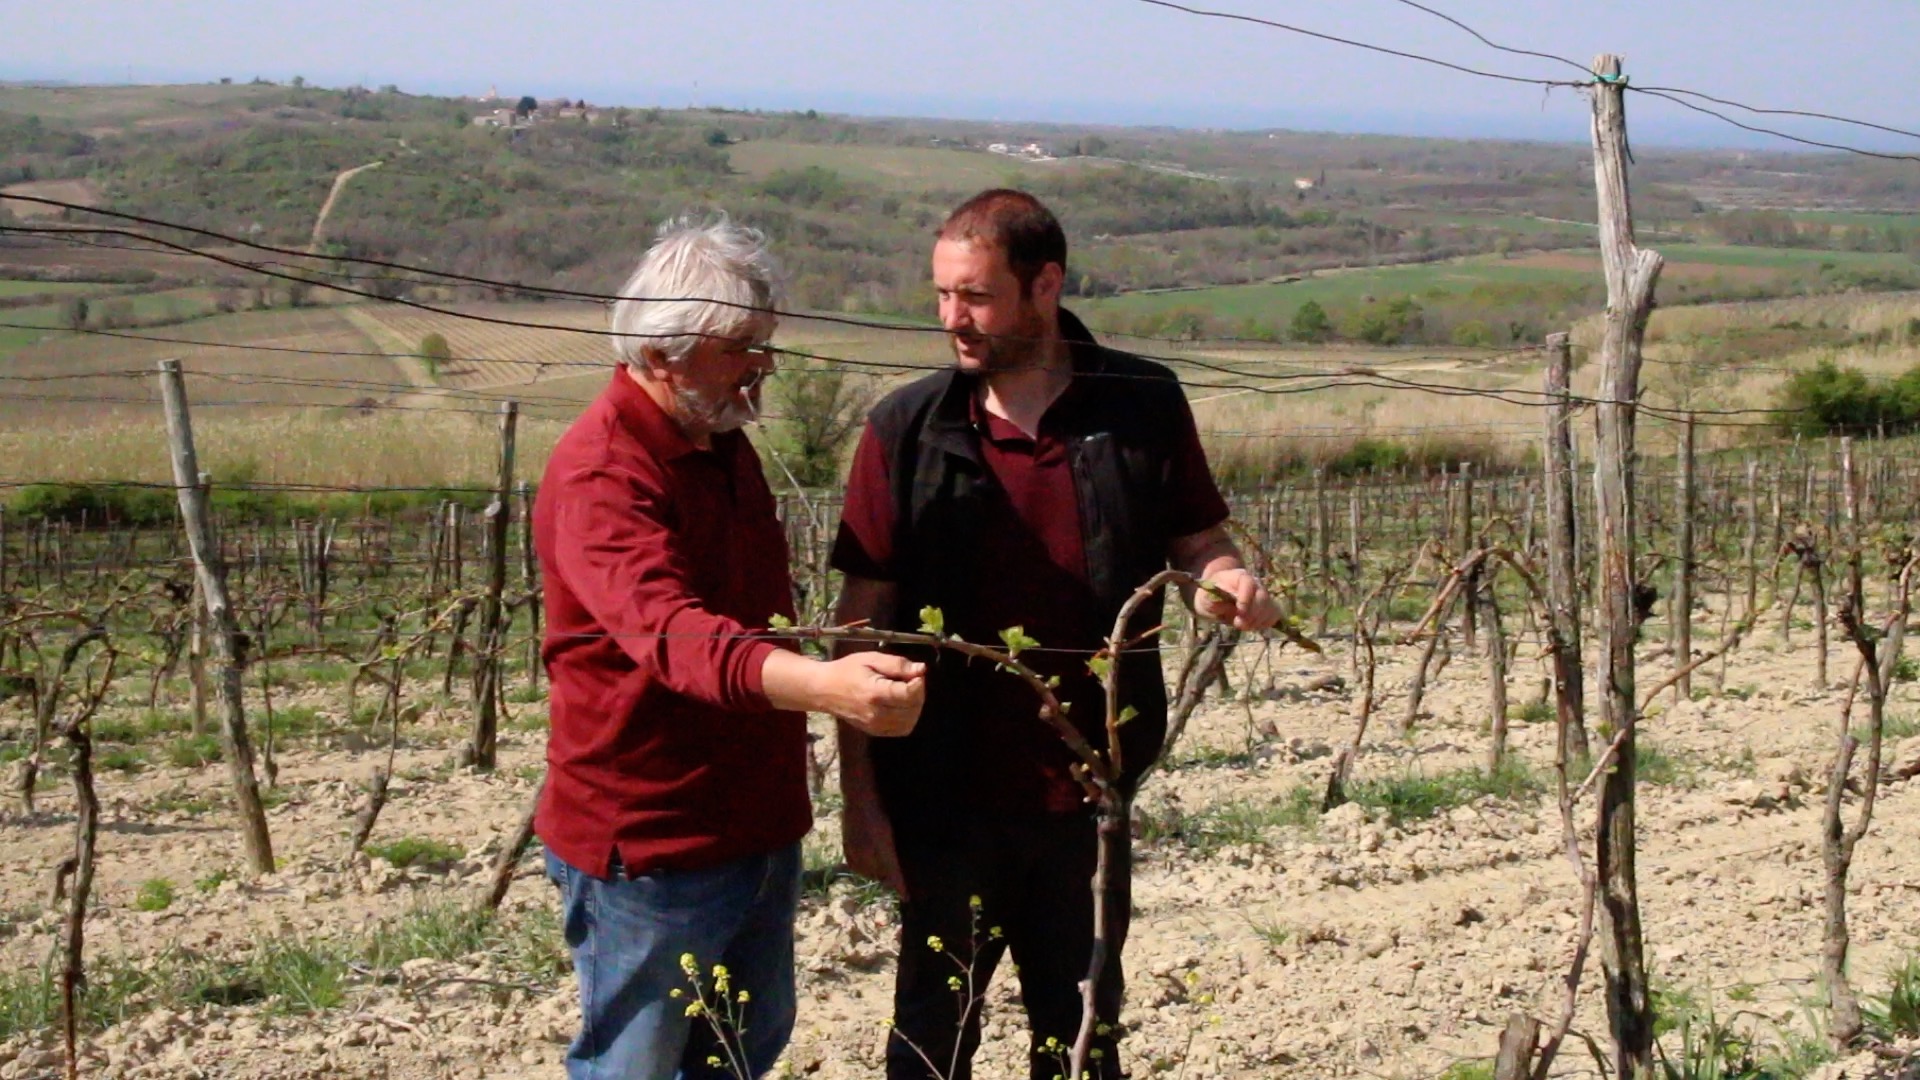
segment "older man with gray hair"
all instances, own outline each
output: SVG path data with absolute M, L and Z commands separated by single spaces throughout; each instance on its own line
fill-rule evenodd
M 912 730 L 924 696 L 923 665 L 870 651 L 822 663 L 769 640 L 764 628 L 794 613 L 784 534 L 756 454 L 740 429 L 757 415 L 761 380 L 771 371 L 778 275 L 759 233 L 723 219 L 669 222 L 621 291 L 611 319 L 619 366 L 606 390 L 558 441 L 534 507 L 535 542 L 544 573 L 547 626 L 543 652 L 551 689 L 548 777 L 536 822 L 558 888 L 582 998 L 582 1027 L 566 1059 L 569 1077 L 637 1080 L 768 1071 L 784 1048 L 794 1021 L 793 927 L 800 868 L 799 842 L 812 823 L 806 780 L 806 711 L 832 714 L 875 736 L 897 736 Z M 720 964 L 737 1025 L 689 1008 L 696 996 L 681 965 L 691 955 L 709 992 Z

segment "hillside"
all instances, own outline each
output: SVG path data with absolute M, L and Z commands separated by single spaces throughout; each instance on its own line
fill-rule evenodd
M 515 283 L 602 292 L 614 289 L 664 216 L 721 208 L 768 231 L 788 269 L 794 310 L 925 318 L 927 235 L 952 203 L 987 184 L 1016 184 L 1039 192 L 1062 216 L 1073 242 L 1070 304 L 1122 344 L 1182 362 L 1218 463 L 1238 476 L 1333 459 L 1372 438 L 1398 442 L 1402 461 L 1523 457 L 1534 430 L 1525 406 L 1358 385 L 1283 397 L 1246 388 L 1354 365 L 1471 389 L 1533 388 L 1538 356 L 1519 352 L 1597 312 L 1604 301 L 1588 223 L 1593 196 L 1582 146 L 1268 132 L 1194 132 L 546 104 L 527 118 L 496 102 L 261 84 L 175 87 L 0 88 L 0 190 L 176 222 L 208 233 L 143 229 L 179 250 L 68 229 L 124 223 L 22 200 L 0 200 L 0 415 L 16 480 L 144 476 L 157 420 L 148 372 L 162 356 L 184 361 L 195 400 L 220 407 L 208 427 L 230 433 L 215 459 L 276 479 L 443 483 L 484 472 L 487 420 L 441 431 L 434 453 L 409 453 L 420 409 L 485 413 L 505 397 L 525 403 L 531 425 L 559 421 L 599 389 L 607 356 L 597 305 L 539 299 Z M 1910 363 L 1912 297 L 1853 298 L 1815 317 L 1781 314 L 1826 296 L 1920 289 L 1920 185 L 1885 164 L 1829 156 L 1649 152 L 1639 155 L 1634 202 L 1646 236 L 1669 256 L 1662 306 L 1729 304 L 1731 324 L 1674 341 L 1676 362 L 1801 368 L 1872 345 L 1868 369 L 1892 374 Z M 941 363 L 938 339 L 794 318 L 783 325 L 781 342 L 831 358 L 883 365 Z M 1661 366 L 1658 352 L 1647 379 L 1678 402 L 1764 406 L 1778 379 L 1705 379 Z M 498 280 L 487 288 L 367 266 L 367 257 Z M 430 368 L 414 355 L 432 333 L 447 340 L 451 356 Z M 845 381 L 853 395 L 898 375 L 881 366 Z M 361 434 L 341 442 L 326 419 L 351 418 Z M 315 251 L 314 257 L 263 253 L 246 242 Z M 441 312 L 373 302 L 356 293 L 412 300 Z M 569 330 L 490 326 L 474 314 Z M 276 426 L 292 415 L 312 424 L 296 438 Z

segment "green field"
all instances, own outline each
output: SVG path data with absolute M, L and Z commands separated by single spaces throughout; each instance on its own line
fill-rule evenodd
M 79 282 L 62 282 L 11 280 L 0 279 L 0 298 L 46 294 L 63 294 L 96 292 L 102 290 L 103 286 L 97 283 Z
M 1596 227 L 1590 224 L 1555 221 L 1525 214 L 1481 213 L 1419 210 L 1415 211 L 1395 211 L 1396 219 L 1413 224 L 1426 224 L 1497 230 L 1518 235 L 1563 234 L 1590 234 Z
M 243 109 L 250 104 L 273 101 L 285 97 L 286 91 L 276 86 L 182 84 L 178 85 L 67 87 L 8 86 L 0 96 L 0 107 L 6 111 L 86 126 L 165 123 L 189 118 L 208 119 L 210 109 Z
M 1131 294 L 1110 299 L 1078 302 L 1075 306 L 1085 317 L 1134 316 L 1183 308 L 1200 308 L 1231 319 L 1256 318 L 1284 325 L 1298 307 L 1310 299 L 1328 307 L 1357 305 L 1371 298 L 1421 294 L 1437 289 L 1460 293 L 1482 285 L 1578 284 L 1591 278 L 1580 271 L 1524 266 L 1490 256 L 1449 262 L 1325 272 L 1293 281 L 1163 292 Z
M 1072 161 L 1035 162 L 987 152 L 940 148 L 802 143 L 753 139 L 730 148 L 729 155 L 735 170 L 760 179 L 777 171 L 817 167 L 830 169 L 848 178 L 890 187 L 915 190 L 937 189 L 968 190 L 1004 184 L 1017 185 L 1029 177 L 1064 168 L 1088 168 L 1088 163 Z
M 1789 215 L 1795 220 L 1817 225 L 1880 228 L 1888 226 L 1905 229 L 1920 227 L 1920 214 L 1838 211 L 1790 211 Z
M 1902 255 L 1793 248 L 1772 248 L 1725 245 L 1685 244 L 1657 244 L 1656 249 L 1666 256 L 1670 266 L 1692 263 L 1736 267 L 1750 267 L 1785 270 L 1816 269 L 1824 262 L 1845 269 L 1916 269 L 1916 263 Z

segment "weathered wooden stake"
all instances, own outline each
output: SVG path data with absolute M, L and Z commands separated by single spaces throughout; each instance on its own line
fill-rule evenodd
M 504 643 L 503 597 L 507 573 L 507 549 L 513 492 L 513 473 L 519 403 L 507 400 L 500 408 L 501 444 L 494 498 L 486 510 L 488 533 L 488 587 L 481 605 L 479 660 L 473 680 L 474 727 L 467 755 L 475 769 L 491 772 L 496 766 L 498 710 L 502 694 L 501 677 Z
M 1673 584 L 1672 625 L 1673 665 L 1681 674 L 1674 687 L 1675 703 L 1691 699 L 1692 621 L 1694 549 L 1694 525 L 1696 458 L 1696 427 L 1694 413 L 1688 412 L 1683 421 L 1681 438 L 1675 535 L 1676 553 Z
M 1570 420 L 1571 347 L 1568 333 L 1549 334 L 1546 392 L 1553 399 L 1547 418 L 1546 465 L 1546 492 L 1549 595 L 1558 648 L 1553 658 L 1558 728 L 1565 736 L 1565 744 L 1557 749 L 1562 761 L 1571 761 L 1587 757 L 1589 752 L 1584 716 L 1584 674 L 1582 664 L 1582 626 L 1576 534 L 1574 467 Z
M 1597 832 L 1602 957 L 1613 1046 L 1613 1073 L 1621 1080 L 1649 1080 L 1653 1074 L 1653 1018 L 1646 972 L 1635 868 L 1636 701 L 1635 696 L 1635 591 L 1634 436 L 1643 336 L 1663 258 L 1634 243 L 1627 177 L 1624 81 L 1619 56 L 1604 53 L 1593 62 L 1593 140 L 1600 238 L 1608 297 L 1601 353 L 1602 371 L 1596 408 L 1599 606 L 1602 649 L 1602 733 L 1618 741 L 1616 767 L 1606 773 L 1600 784 L 1601 811 Z
M 177 495 L 212 631 L 210 644 L 219 675 L 214 685 L 221 708 L 221 734 L 248 864 L 255 873 L 265 874 L 274 871 L 274 858 L 254 768 L 253 754 L 245 722 L 237 623 L 227 594 L 224 563 L 216 551 L 205 488 L 201 484 L 182 372 L 178 360 L 160 361 L 161 385 Z

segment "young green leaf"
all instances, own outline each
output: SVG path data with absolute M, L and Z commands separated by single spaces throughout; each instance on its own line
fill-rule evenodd
M 769 618 L 768 623 L 770 629 L 777 630 L 783 630 L 790 629 L 793 625 L 793 621 L 789 618 L 783 615 L 776 613 Z
M 999 636 L 1006 648 L 1009 658 L 1016 658 L 1021 651 L 1039 646 L 1039 642 L 1026 634 L 1022 626 L 1015 626 L 1001 630 Z
M 1125 706 L 1121 710 L 1117 719 L 1116 726 L 1123 726 L 1138 716 L 1138 710 L 1132 706 Z
M 1112 671 L 1113 658 L 1104 654 L 1095 656 L 1088 661 L 1088 669 L 1096 677 L 1104 681 Z
M 937 636 L 944 633 L 944 619 L 943 612 L 938 607 L 927 606 L 920 609 L 920 632 Z

